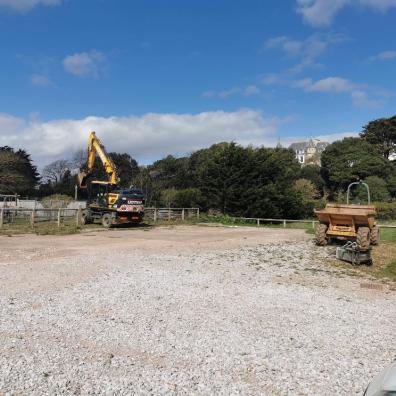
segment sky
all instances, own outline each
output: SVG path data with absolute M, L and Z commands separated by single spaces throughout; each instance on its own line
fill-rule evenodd
M 396 69 L 396 0 L 167 0 L 0 0 L 0 145 L 26 149 L 39 167 L 55 160 L 71 158 L 76 151 L 85 147 L 90 130 L 95 130 L 109 151 L 127 152 L 144 165 L 169 154 L 180 156 L 221 141 L 235 141 L 242 144 L 273 146 L 280 141 L 283 146 L 313 137 L 330 141 L 357 134 L 370 120 L 395 115 Z

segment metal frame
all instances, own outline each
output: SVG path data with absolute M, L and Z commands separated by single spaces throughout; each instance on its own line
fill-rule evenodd
M 347 204 L 349 204 L 349 200 L 350 190 L 353 185 L 364 185 L 366 187 L 368 196 L 368 202 L 369 206 L 371 203 L 370 190 L 368 184 L 364 182 L 360 181 L 349 184 L 347 191 Z

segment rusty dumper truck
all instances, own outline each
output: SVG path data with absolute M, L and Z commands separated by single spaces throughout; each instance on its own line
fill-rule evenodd
M 327 204 L 324 209 L 316 209 L 315 213 L 319 220 L 315 233 L 315 239 L 317 244 L 324 247 L 334 239 L 339 239 L 356 242 L 357 246 L 360 250 L 366 250 L 370 248 L 370 245 L 377 245 L 379 242 L 379 228 L 375 218 L 376 214 L 376 210 L 375 206 L 370 204 L 370 193 L 368 185 L 362 182 L 355 182 L 348 185 L 347 198 L 347 204 Z M 368 205 L 359 205 L 349 204 L 349 200 L 350 188 L 354 185 L 363 185 L 366 187 L 368 196 Z

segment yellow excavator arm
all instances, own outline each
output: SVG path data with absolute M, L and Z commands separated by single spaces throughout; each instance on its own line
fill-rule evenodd
M 91 174 L 94 168 L 94 163 L 97 154 L 102 162 L 104 168 L 109 178 L 106 184 L 117 185 L 118 181 L 118 177 L 116 168 L 114 164 L 106 152 L 105 148 L 97 137 L 94 131 L 89 134 L 88 147 L 87 171 L 78 173 L 78 182 L 80 188 L 87 188 L 87 176 Z

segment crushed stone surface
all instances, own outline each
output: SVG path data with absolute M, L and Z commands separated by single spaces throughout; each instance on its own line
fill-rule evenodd
M 113 232 L 112 236 L 87 252 L 84 244 L 94 245 L 104 234 L 85 238 L 75 235 L 66 243 L 75 244 L 74 250 L 50 248 L 58 243 L 59 237 L 28 238 L 24 248 L 23 238 L 11 242 L 12 255 L 5 238 L 0 240 L 0 335 L 0 395 L 47 395 L 70 394 L 97 395 L 161 394 L 328 395 L 361 395 L 373 377 L 396 356 L 395 330 L 396 293 L 387 288 L 363 288 L 361 278 L 351 277 L 344 270 L 331 267 L 327 262 L 333 254 L 332 248 L 317 248 L 303 231 L 277 230 L 275 238 L 270 232 L 198 228 L 178 227 L 151 231 Z M 138 244 L 139 238 L 152 244 Z

